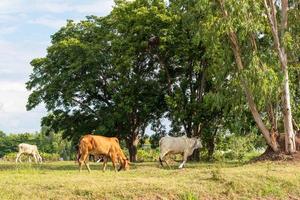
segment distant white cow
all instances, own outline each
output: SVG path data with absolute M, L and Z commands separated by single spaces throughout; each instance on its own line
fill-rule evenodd
M 24 143 L 22 143 L 18 145 L 18 148 L 19 152 L 17 154 L 16 158 L 16 162 L 20 161 L 21 162 L 20 156 L 23 154 L 25 154 L 30 155 L 34 157 L 36 163 L 38 162 L 42 163 L 42 157 L 40 156 L 36 145 L 32 145 Z
M 163 161 L 165 161 L 168 166 L 169 166 L 167 162 L 164 159 L 165 156 L 169 154 L 179 154 L 183 155 L 183 161 L 180 165 L 179 168 L 183 167 L 187 160 L 188 156 L 192 155 L 192 154 L 195 149 L 202 148 L 202 145 L 200 139 L 194 138 L 189 138 L 185 136 L 179 137 L 175 137 L 165 136 L 167 137 L 162 137 L 159 142 L 160 152 L 159 161 L 160 159 L 160 163 L 163 167 Z

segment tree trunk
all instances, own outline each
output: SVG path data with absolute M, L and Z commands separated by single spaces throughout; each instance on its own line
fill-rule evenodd
M 208 144 L 207 142 L 208 148 L 208 160 L 211 161 L 213 160 L 213 156 L 215 148 L 215 142 L 218 129 L 217 127 L 214 132 L 208 140 Z
M 190 156 L 189 156 L 188 160 L 193 161 L 199 162 L 200 160 L 200 150 L 199 149 L 195 149 L 192 155 Z
M 215 143 L 214 138 L 210 138 L 212 139 L 208 140 L 208 144 L 207 142 L 208 148 L 208 160 L 211 161 L 213 160 L 213 156 L 215 148 Z
M 130 162 L 136 162 L 137 160 L 137 146 L 136 146 L 132 144 L 133 145 L 131 145 L 128 147 L 129 151 L 129 156 Z
M 295 153 L 296 151 L 295 135 L 294 133 L 292 121 L 292 115 L 290 101 L 289 79 L 288 70 L 287 60 L 287 56 L 284 48 L 282 44 L 281 49 L 280 47 L 281 52 L 277 52 L 282 54 L 279 58 L 281 62 L 281 67 L 283 71 L 284 75 L 284 86 L 283 99 L 283 103 L 284 113 L 283 111 L 284 117 L 284 124 L 286 135 L 285 142 L 285 149 L 287 153 Z M 281 38 L 283 38 L 285 31 L 287 27 L 287 16 L 288 4 L 288 0 L 282 0 L 282 6 L 281 13 L 282 17 L 281 22 Z
M 129 152 L 129 158 L 130 162 L 137 162 L 137 148 L 139 140 L 137 136 L 135 136 L 131 138 L 127 141 L 127 145 Z
M 292 115 L 291 110 L 290 99 L 289 84 L 288 71 L 286 67 L 284 70 L 284 86 L 283 103 L 283 107 L 284 111 L 283 112 L 284 116 L 284 120 L 285 136 L 285 151 L 290 154 L 296 152 L 295 134 L 294 134 L 292 122 Z

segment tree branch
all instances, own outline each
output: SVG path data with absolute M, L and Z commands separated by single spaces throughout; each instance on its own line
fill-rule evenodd
M 79 102 L 81 101 L 74 99 L 76 98 L 73 98 L 71 99 L 82 107 L 86 108 L 96 115 L 97 117 L 97 113 L 91 108 L 87 105 L 82 102 Z

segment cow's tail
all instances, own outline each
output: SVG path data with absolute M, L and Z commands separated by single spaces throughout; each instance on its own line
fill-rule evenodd
M 81 155 L 80 150 L 78 150 L 77 153 L 76 158 L 77 162 L 79 162 Z
M 79 141 L 79 145 L 78 143 L 76 147 L 77 151 L 76 160 L 79 164 L 80 157 L 81 159 L 82 154 L 80 146 L 81 146 Z
M 161 166 L 163 167 L 163 161 L 159 155 L 159 161 Z

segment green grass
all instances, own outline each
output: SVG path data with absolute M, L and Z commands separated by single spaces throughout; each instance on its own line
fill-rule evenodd
M 158 163 L 143 163 L 133 164 L 130 171 L 123 171 L 116 173 L 109 166 L 106 172 L 101 172 L 99 164 L 91 163 L 92 173 L 89 174 L 85 168 L 83 172 L 79 173 L 77 166 L 74 162 L 61 162 L 43 163 L 42 165 L 28 164 L 18 164 L 6 162 L 0 162 L 0 199 L 60 199 L 137 199 L 141 200 L 154 199 L 182 199 L 186 200 L 203 199 L 286 199 L 300 196 L 300 165 L 293 163 L 259 163 L 253 164 L 227 163 L 188 163 L 185 169 L 180 170 L 174 167 L 171 169 L 163 169 L 158 166 Z

